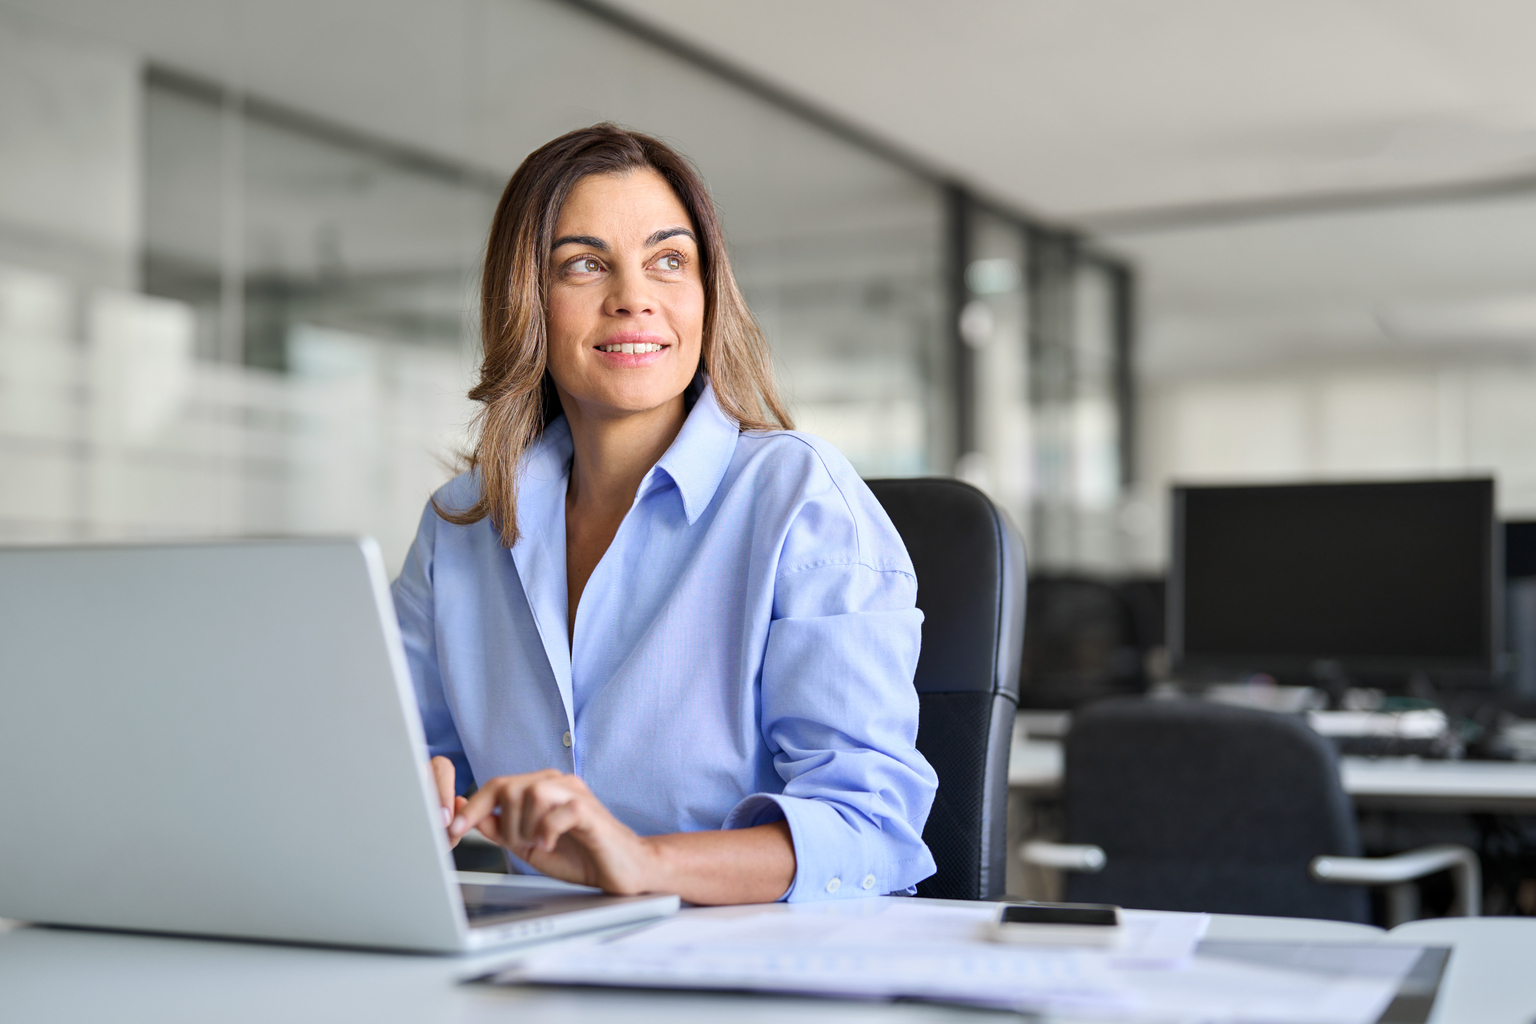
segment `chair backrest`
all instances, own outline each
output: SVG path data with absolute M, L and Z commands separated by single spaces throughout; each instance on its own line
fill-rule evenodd
M 1026 582 L 1023 544 L 1003 513 L 978 489 L 950 478 L 872 480 L 868 482 L 904 541 L 914 565 L 918 583 L 917 604 L 925 614 L 922 649 L 914 680 L 921 705 L 917 747 L 937 771 L 939 787 L 923 836 L 937 863 L 937 873 L 918 886 L 920 896 L 959 899 L 992 899 L 1002 894 L 1005 886 L 1007 773 L 1022 651 Z
M 1353 808 L 1340 783 L 1335 749 L 1297 717 L 1203 701 L 1124 698 L 1093 704 L 1076 715 L 1066 740 L 1064 778 L 1068 842 L 1098 844 L 1108 857 L 1102 873 L 1069 875 L 1065 895 L 1071 901 L 1116 903 L 1128 907 L 1369 921 L 1368 895 L 1358 887 L 1327 885 L 1311 880 L 1307 865 L 1317 855 L 1359 856 L 1360 840 Z

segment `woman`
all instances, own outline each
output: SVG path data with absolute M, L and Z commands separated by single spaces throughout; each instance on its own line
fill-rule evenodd
M 762 902 L 908 891 L 935 868 L 921 835 L 937 781 L 914 745 L 918 706 L 912 684 L 921 633 L 911 563 L 888 518 L 844 458 L 823 441 L 794 432 L 774 389 L 766 346 L 734 283 L 715 209 L 701 181 L 685 159 L 656 139 L 602 124 L 562 136 L 531 154 L 510 180 L 491 227 L 482 288 L 483 366 L 470 397 L 484 404 L 469 469 L 433 496 L 394 593 L 451 842 L 474 828 L 511 851 L 515 866 L 621 893 L 674 892 L 695 903 Z

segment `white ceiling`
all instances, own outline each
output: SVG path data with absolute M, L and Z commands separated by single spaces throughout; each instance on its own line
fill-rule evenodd
M 776 0 L 772 3 L 720 3 L 715 0 L 604 0 L 608 5 L 683 38 L 950 169 L 997 195 L 1052 215 L 1091 219 L 1114 211 L 1475 179 L 1536 170 L 1536 81 L 1530 49 L 1536 37 L 1536 3 L 1524 0 L 1041 0 Z
M 606 5 L 660 28 L 1022 207 L 1090 222 L 1119 211 L 1482 179 L 1536 172 L 1536 79 L 1529 48 L 1536 35 L 1536 4 L 1528 0 L 795 0 L 723 4 L 713 0 L 604 0 Z M 506 157 L 477 137 L 465 77 L 488 73 L 475 44 L 491 23 L 509 17 L 542 22 L 535 5 L 484 0 L 273 0 L 213 4 L 192 0 L 0 0 L 0 9 L 112 45 L 128 44 L 150 57 L 448 154 Z M 571 85 L 605 73 L 571 55 Z

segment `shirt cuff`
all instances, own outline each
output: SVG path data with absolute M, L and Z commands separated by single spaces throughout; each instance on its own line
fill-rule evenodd
M 784 819 L 789 826 L 796 859 L 796 874 L 789 888 L 779 900 L 795 902 L 913 893 L 916 883 L 937 870 L 927 847 L 920 844 L 911 857 L 891 856 L 890 840 L 871 824 L 861 828 L 849 822 L 831 803 L 823 800 L 774 794 L 753 794 L 736 805 L 723 821 L 722 829 L 748 828 Z

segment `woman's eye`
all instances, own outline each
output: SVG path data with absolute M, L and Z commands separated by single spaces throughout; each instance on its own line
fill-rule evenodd
M 596 273 L 601 269 L 601 265 L 597 259 L 590 257 L 585 257 L 577 259 L 572 268 L 578 272 L 587 273 Z
M 659 269 L 666 271 L 673 272 L 681 271 L 683 268 L 683 261 L 681 257 L 676 255 L 668 255 L 660 258 L 657 264 Z

